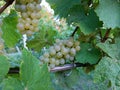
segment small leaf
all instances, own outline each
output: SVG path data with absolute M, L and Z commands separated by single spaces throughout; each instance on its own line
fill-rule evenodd
M 81 45 L 81 50 L 78 52 L 76 56 L 75 56 L 77 61 L 81 63 L 85 63 L 96 64 L 100 58 L 100 51 L 91 45 L 92 44 L 86 43 L 81 43 L 80 47 Z

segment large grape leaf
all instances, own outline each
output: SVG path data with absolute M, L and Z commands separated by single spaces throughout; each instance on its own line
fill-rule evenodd
M 39 51 L 44 47 L 50 45 L 52 45 L 54 41 L 56 35 L 57 37 L 58 33 L 56 29 L 55 30 L 55 26 L 54 28 L 52 24 L 51 23 L 53 22 L 45 22 L 43 18 L 41 21 L 40 19 L 40 21 L 39 25 L 40 23 L 39 27 L 40 31 L 38 32 L 37 33 L 33 39 L 27 42 L 27 45 L 28 47 L 33 49 Z
M 52 90 L 50 79 L 50 77 L 47 66 L 45 65 L 42 66 L 44 67 L 40 67 L 39 62 L 40 61 L 33 56 L 32 55 L 31 53 L 25 50 L 23 52 L 23 61 L 20 68 L 20 76 L 22 81 L 24 85 L 24 88 L 27 88 L 24 90 Z
M 54 10 L 56 15 L 59 14 L 60 17 L 67 17 L 68 15 L 69 9 L 73 7 L 75 5 L 77 5 L 81 3 L 81 0 L 63 0 L 65 1 L 61 0 L 46 0 L 48 3 L 49 1 L 49 3 Z
M 112 85 L 110 86 L 114 87 L 115 85 L 116 76 L 117 76 L 120 70 L 120 61 L 115 61 L 117 60 L 107 57 L 103 57 L 99 63 L 96 67 L 94 75 L 94 78 L 95 82 L 100 82 L 100 83 L 107 80 L 111 80 L 110 81 Z
M 81 49 L 77 54 L 75 57 L 76 57 L 76 61 L 80 62 L 81 63 L 85 63 L 96 64 L 100 58 L 100 54 L 101 55 L 99 50 L 92 46 L 91 44 L 87 43 L 81 43 L 80 48 L 81 46 Z
M 10 65 L 6 57 L 2 56 L 0 56 L 0 83 L 2 80 L 8 72 Z
M 109 82 L 103 82 L 99 84 L 93 82 L 93 80 L 92 75 L 88 74 L 86 74 L 83 70 L 79 68 L 79 70 L 76 69 L 63 72 L 56 73 L 53 75 L 52 76 L 53 83 L 55 90 L 109 90 L 111 89 L 107 87 L 108 83 Z
M 9 78 L 4 80 L 3 85 L 3 86 L 2 90 L 25 90 L 20 80 L 19 80 L 15 78 L 9 77 Z
M 61 17 L 63 17 L 67 19 L 67 22 L 71 24 L 71 23 L 75 23 L 75 25 L 79 26 L 81 30 L 85 35 L 90 34 L 96 30 L 98 28 L 102 26 L 102 24 L 99 20 L 98 16 L 96 14 L 93 10 L 87 11 L 85 9 L 81 1 L 82 0 L 68 0 L 64 1 L 60 0 L 47 0 L 50 4 L 53 9 L 54 9 L 55 13 L 56 14 L 57 14 Z M 87 14 L 86 16 L 86 12 L 88 12 Z
M 100 22 L 98 17 L 94 11 L 92 10 L 89 11 L 88 15 L 86 15 L 83 7 L 79 5 L 77 5 L 75 6 L 69 10 L 69 16 L 67 17 L 67 21 L 70 23 L 76 23 L 76 25 L 80 27 L 81 31 L 82 32 L 86 35 L 90 34 L 91 33 L 96 31 L 97 29 L 98 28 L 102 26 L 102 22 Z
M 9 47 L 15 46 L 15 45 L 18 41 L 20 39 L 20 35 L 17 31 L 16 24 L 17 26 L 17 20 L 18 18 L 16 12 L 13 10 L 11 10 L 10 14 L 3 19 L 2 29 L 3 33 L 3 35 L 2 36 L 5 41 L 6 45 Z
M 52 85 L 51 87 L 50 76 L 48 70 L 47 65 L 42 65 L 44 66 L 40 67 L 39 62 L 40 61 L 33 56 L 32 55 L 31 53 L 26 50 L 23 50 L 22 56 L 22 60 L 23 60 L 20 67 L 20 78 L 18 77 L 16 77 L 20 79 L 14 79 L 16 78 L 9 77 L 3 81 L 3 86 L 2 84 L 3 90 L 53 90 Z
M 119 0 L 99 0 L 99 4 L 96 9 L 96 11 L 97 15 L 101 18 L 99 19 L 102 20 L 104 24 L 104 27 L 109 28 L 114 28 L 119 27 L 120 29 L 120 4 Z
M 115 40 L 115 44 L 111 44 L 108 42 L 103 43 L 99 43 L 96 45 L 100 48 L 112 58 L 115 59 L 120 60 L 120 38 L 118 38 Z

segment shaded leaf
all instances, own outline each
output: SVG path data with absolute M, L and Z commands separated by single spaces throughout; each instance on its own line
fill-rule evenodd
M 75 5 L 77 5 L 81 3 L 81 0 L 64 0 L 66 1 L 60 0 L 46 0 L 51 6 L 54 10 L 56 15 L 58 15 L 59 13 L 60 17 L 66 17 L 70 14 L 69 13 L 70 8 L 71 8 Z
M 75 23 L 75 25 L 79 26 L 81 30 L 81 32 L 82 32 L 86 35 L 90 34 L 96 31 L 97 29 L 98 28 L 102 26 L 102 22 L 100 22 L 98 17 L 94 11 L 92 10 L 91 9 L 88 13 L 88 15 L 86 15 L 83 7 L 79 5 L 77 5 L 72 8 L 71 9 L 69 12 L 70 12 L 69 16 L 67 18 L 68 22 L 70 23 L 74 22 L 72 23 Z
M 80 47 L 81 45 L 81 50 L 78 52 L 76 56 L 75 56 L 77 61 L 81 63 L 85 63 L 96 64 L 100 58 L 100 54 L 101 55 L 99 50 L 92 46 L 91 44 L 87 43 L 81 43 Z

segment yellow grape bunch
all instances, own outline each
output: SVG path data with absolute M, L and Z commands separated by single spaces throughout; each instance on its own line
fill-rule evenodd
M 50 48 L 39 57 L 41 66 L 43 63 L 48 63 L 48 66 L 50 69 L 55 67 L 56 66 L 63 65 L 68 61 L 74 61 L 75 56 L 76 54 L 80 49 L 80 42 L 76 40 L 73 39 L 73 37 L 70 38 L 66 40 L 62 40 L 58 39 L 57 38 L 55 43 L 52 47 L 51 45 Z
M 29 36 L 33 34 L 33 32 L 35 32 L 39 30 L 38 27 L 39 20 L 41 16 L 41 11 L 40 13 L 41 9 L 41 5 L 40 7 L 41 0 L 19 0 L 21 1 L 16 1 L 15 8 L 19 13 L 20 11 L 20 16 L 21 16 L 18 20 L 17 29 L 21 32 L 19 33 L 26 34 Z

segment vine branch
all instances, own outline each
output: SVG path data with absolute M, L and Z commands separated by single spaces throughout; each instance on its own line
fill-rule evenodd
M 5 4 L 0 8 L 0 14 L 9 6 L 15 1 L 13 0 L 7 0 Z
M 104 43 L 109 37 L 110 32 L 111 28 L 107 29 L 107 30 L 104 37 L 102 38 L 101 38 L 101 42 Z M 101 33 L 100 31 L 100 36 L 102 37 Z
M 54 68 L 49 71 L 52 72 L 57 72 L 69 70 L 77 67 L 87 67 L 92 66 L 92 65 L 88 63 L 82 64 L 84 63 L 75 63 L 71 64 L 66 64 L 63 66 L 59 66 Z M 18 74 L 19 72 L 19 68 L 10 68 L 9 72 L 7 73 L 10 74 Z M 93 65 L 94 65 L 94 64 L 93 63 Z
M 78 26 L 77 26 L 74 31 L 71 35 L 72 38 L 76 32 L 79 28 Z

